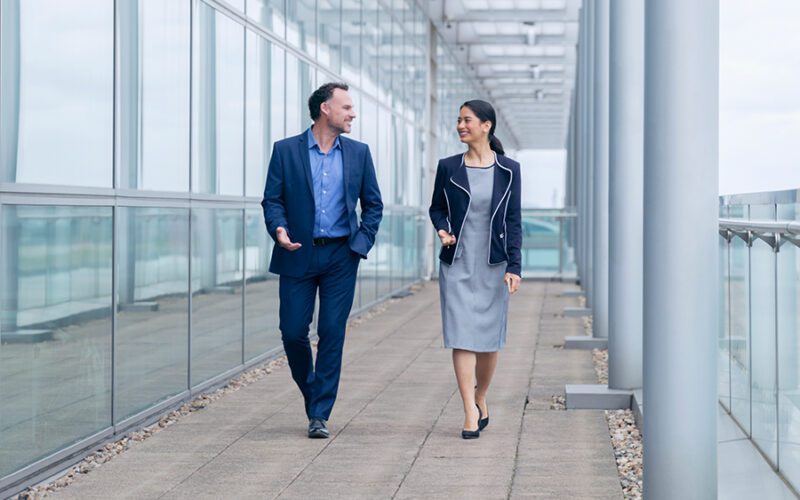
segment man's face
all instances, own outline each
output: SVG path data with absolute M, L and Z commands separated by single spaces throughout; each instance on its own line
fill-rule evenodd
M 333 91 L 332 97 L 321 105 L 321 112 L 327 119 L 327 123 L 329 127 L 337 131 L 339 134 L 351 132 L 352 122 L 356 116 L 354 111 L 353 102 L 348 92 L 338 88 Z

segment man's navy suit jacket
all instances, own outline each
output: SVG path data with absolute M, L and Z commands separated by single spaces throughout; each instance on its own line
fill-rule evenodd
M 292 241 L 301 243 L 301 247 L 294 251 L 288 251 L 276 244 L 273 250 L 269 271 L 273 273 L 298 278 L 304 275 L 310 264 L 315 216 L 315 205 L 307 135 L 305 131 L 299 135 L 282 140 L 275 143 L 269 166 L 262 205 L 268 234 L 276 241 L 276 231 L 278 227 L 285 227 Z M 349 248 L 364 259 L 373 245 L 382 216 L 383 204 L 369 147 L 365 144 L 339 135 L 342 156 L 345 199 L 350 229 Z M 356 207 L 359 200 L 361 207 L 361 220 L 359 224 Z

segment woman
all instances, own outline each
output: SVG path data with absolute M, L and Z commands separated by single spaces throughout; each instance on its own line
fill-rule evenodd
M 486 101 L 470 100 L 461 106 L 457 124 L 459 139 L 469 148 L 465 153 L 439 160 L 430 210 L 430 217 L 442 243 L 439 284 L 445 348 L 451 348 L 455 373 L 464 408 L 463 439 L 476 439 L 489 422 L 489 413 L 486 400 L 488 390 L 498 359 L 497 353 L 504 346 L 506 337 L 508 296 L 517 291 L 521 281 L 521 246 L 520 169 L 518 163 L 504 156 L 502 144 L 494 135 L 496 124 L 495 109 Z

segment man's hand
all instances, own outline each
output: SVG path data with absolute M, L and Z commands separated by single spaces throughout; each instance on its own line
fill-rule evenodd
M 444 230 L 439 230 L 438 235 L 440 239 L 443 246 L 448 246 L 456 244 L 456 237 Z
M 515 274 L 509 273 L 505 273 L 504 280 L 507 286 L 508 290 L 510 294 L 514 294 L 519 288 L 521 281 L 521 277 Z
M 302 245 L 299 243 L 292 242 L 289 238 L 287 231 L 282 227 L 278 227 L 276 231 L 277 241 L 278 245 L 285 249 L 289 251 L 294 251 L 300 248 Z

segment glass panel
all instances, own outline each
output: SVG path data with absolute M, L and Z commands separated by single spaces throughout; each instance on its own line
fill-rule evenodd
M 246 11 L 245 10 L 245 0 L 223 0 L 227 3 L 234 8 L 242 12 Z
M 186 2 L 164 2 L 160 0 L 133 0 L 119 3 L 120 36 L 121 42 L 120 56 L 121 156 L 121 177 L 119 185 L 124 188 L 181 191 L 189 191 L 190 87 L 190 4 Z
M 286 61 L 286 54 L 284 50 L 276 45 L 272 45 L 271 72 L 271 93 L 272 99 L 269 104 L 270 110 L 270 114 L 271 144 L 285 137 L 285 124 L 287 117 L 286 100 L 286 77 L 285 73 Z
M 778 262 L 778 335 L 779 397 L 779 464 L 782 474 L 796 490 L 800 486 L 800 362 L 800 343 L 797 336 L 800 331 L 800 263 L 800 248 L 787 241 L 777 254 Z M 778 205 L 778 220 L 800 220 L 800 205 L 796 204 Z
M 375 95 L 377 91 L 377 87 L 379 80 L 379 33 L 378 23 L 379 7 L 376 2 L 364 2 L 362 9 L 362 25 L 361 36 L 362 56 L 361 75 L 362 79 L 361 83 L 364 91 L 370 95 Z
M 266 232 L 263 213 L 260 209 L 247 209 L 246 214 L 245 275 L 246 281 L 245 304 L 245 358 L 250 359 L 280 345 L 281 341 L 278 319 L 279 306 L 278 283 L 278 276 L 268 272 L 268 265 L 273 246 L 273 242 Z
M 314 58 L 316 47 L 316 17 L 315 12 L 316 4 L 315 0 L 292 0 L 288 2 L 288 17 L 286 38 L 289 43 L 299 48 Z
M 390 293 L 392 285 L 392 258 L 394 222 L 394 211 L 390 208 L 385 208 L 383 214 L 383 219 L 381 223 L 380 229 L 377 234 L 377 240 L 378 244 L 372 253 L 376 261 L 377 271 L 377 292 L 378 298 L 382 298 Z
M 287 104 L 287 135 L 292 136 L 300 133 L 311 125 L 311 121 L 308 108 L 308 99 L 313 91 L 313 85 L 311 75 L 311 68 L 307 62 L 300 60 L 295 56 L 291 54 L 287 54 L 287 69 L 286 92 L 287 96 L 286 100 Z
M 361 288 L 361 302 L 362 306 L 370 304 L 376 300 L 377 296 L 377 288 L 376 279 L 378 256 L 378 244 L 376 240 L 376 244 L 370 252 L 367 259 L 361 262 L 359 269 L 359 280 Z M 361 136 L 361 140 L 367 144 L 370 148 L 373 161 L 377 162 L 376 152 L 377 138 L 377 125 L 378 119 L 376 102 L 371 98 L 364 95 L 361 99 L 361 105 L 362 109 L 360 117 Z M 384 210 L 384 219 L 378 232 L 378 238 L 384 230 L 383 226 L 387 215 L 387 210 Z M 381 185 L 382 191 L 385 187 Z
M 285 36 L 286 15 L 285 8 L 285 0 L 247 0 L 247 16 L 265 28 L 272 31 L 282 38 Z
M 377 80 L 378 86 L 377 91 L 379 102 L 389 106 L 392 105 L 392 76 L 393 65 L 392 56 L 393 28 L 394 22 L 389 9 L 380 9 L 378 13 L 378 39 L 377 52 L 375 56 L 375 60 L 379 76 Z
M 319 0 L 318 5 L 318 21 L 319 45 L 317 57 L 319 63 L 332 72 L 339 73 L 341 64 L 342 29 L 341 20 L 341 0 Z
M 3 35 L 0 44 L 0 161 L 0 181 L 10 182 L 113 187 L 113 145 L 114 3 L 104 0 L 4 0 L 0 4 L 0 31 Z
M 776 255 L 772 248 L 764 241 L 756 240 L 750 250 L 750 255 L 751 347 L 751 399 L 752 403 L 751 416 L 751 435 L 753 440 L 771 462 L 777 465 L 777 411 L 776 324 L 775 287 Z M 750 219 L 765 220 L 774 220 L 776 213 L 775 205 L 750 205 Z
M 361 58 L 361 29 L 362 25 L 361 14 L 361 0 L 342 0 L 342 67 L 341 72 L 346 82 L 356 84 L 360 84 Z
M 246 176 L 245 195 L 259 197 L 263 195 L 267 167 L 269 160 L 270 148 L 272 133 L 271 128 L 273 116 L 270 111 L 271 103 L 284 100 L 282 84 L 279 96 L 273 95 L 273 89 L 271 85 L 272 77 L 270 73 L 273 55 L 272 44 L 254 33 L 247 31 L 247 77 L 245 114 L 246 118 L 246 163 L 245 172 Z
M 205 4 L 200 2 L 198 23 L 199 49 L 194 97 L 195 117 L 193 152 L 199 160 L 192 163 L 194 172 L 192 183 L 194 192 L 233 195 L 243 195 L 244 155 L 243 151 L 244 89 L 244 36 L 243 27 Z
M 143 208 L 120 207 L 118 211 L 117 253 L 118 283 L 118 308 L 116 342 L 116 366 L 115 419 L 119 421 L 187 389 L 188 355 L 189 209 Z
M 385 108 L 379 106 L 377 109 L 379 120 L 377 126 L 378 133 L 377 150 L 375 161 L 376 172 L 383 199 L 388 201 L 395 200 L 395 193 L 393 165 L 393 121 L 391 112 Z
M 732 240 L 730 251 L 730 290 L 731 372 L 731 414 L 748 433 L 750 433 L 750 391 L 749 368 L 750 334 L 749 325 L 750 319 L 749 296 L 750 281 L 749 264 L 749 254 L 747 244 L 738 237 Z M 731 206 L 729 214 L 730 218 L 748 218 L 748 206 Z
M 720 328 L 718 336 L 718 389 L 719 399 L 725 409 L 730 410 L 731 401 L 730 384 L 730 320 L 730 248 L 726 239 L 721 235 L 719 239 L 720 245 L 720 291 L 719 324 Z M 723 205 L 720 209 L 720 218 L 728 218 L 728 207 Z
M 112 209 L 108 207 L 48 207 L 3 205 L 2 210 L 0 261 L 0 295 L 3 299 L 0 323 L 0 478 L 5 475 L 106 428 L 111 424 L 112 240 Z
M 242 309 L 243 211 L 234 209 L 192 209 L 192 262 L 191 381 L 194 386 L 240 364 L 242 360 Z

